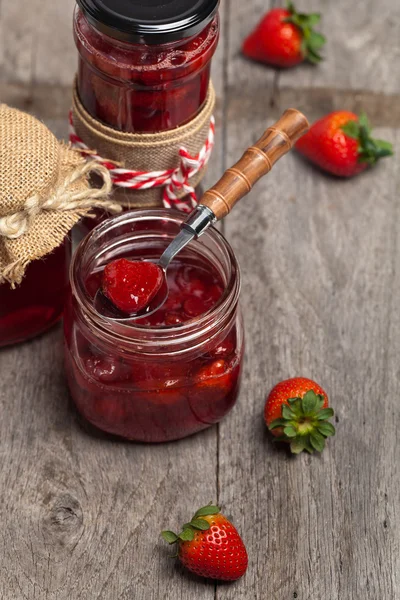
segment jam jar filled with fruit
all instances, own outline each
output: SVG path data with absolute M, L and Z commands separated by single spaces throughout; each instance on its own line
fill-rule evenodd
M 217 47 L 219 36 L 218 0 L 79 0 L 74 15 L 74 36 L 79 55 L 77 76 L 74 96 L 81 106 L 79 120 L 85 112 L 83 131 L 75 124 L 78 135 L 88 147 L 97 151 L 101 157 L 128 170 L 144 172 L 166 172 L 180 163 L 179 148 L 176 149 L 176 160 L 170 156 L 171 148 L 170 137 L 181 138 L 182 130 L 195 124 L 196 138 L 201 138 L 201 145 L 193 151 L 185 133 L 180 147 L 190 150 L 190 155 L 195 157 L 205 143 L 210 125 L 210 76 L 211 60 Z M 162 205 L 162 188 L 148 189 L 147 185 L 139 191 L 131 188 L 124 179 L 115 189 L 115 199 L 127 209 Z M 197 197 L 201 195 L 201 179 L 205 172 L 204 167 L 191 178 L 191 187 L 195 188 Z M 80 233 L 84 234 L 105 217 L 105 213 L 99 213 L 97 220 L 85 220 L 80 227 Z M 134 138 L 138 144 L 138 136 L 147 152 L 134 157 L 130 145 Z M 168 139 L 155 141 L 148 136 L 168 135 Z M 200 131 L 198 123 L 205 120 L 209 122 Z M 182 201 L 191 203 L 190 196 L 184 196 Z M 116 140 L 110 148 L 110 137 Z
M 79 0 L 74 17 L 74 35 L 79 54 L 77 89 L 80 100 L 90 115 L 105 124 L 123 132 L 138 133 L 154 133 L 173 129 L 193 119 L 205 102 L 209 87 L 211 59 L 217 46 L 219 34 L 219 22 L 217 12 L 219 0 L 114 0 Z
M 132 440 L 147 442 L 161 442 L 178 439 L 199 431 L 221 420 L 233 407 L 238 394 L 243 354 L 243 329 L 238 304 L 240 285 L 239 268 L 232 250 L 221 234 L 213 228 L 191 243 L 173 260 L 166 273 L 169 291 L 165 304 L 152 314 L 130 322 L 113 321 L 97 312 L 93 301 L 101 286 L 105 267 L 117 259 L 140 260 L 157 260 L 178 231 L 183 219 L 180 214 L 166 210 L 155 209 L 129 212 L 101 223 L 82 241 L 73 258 L 70 274 L 70 289 L 65 312 L 65 345 L 67 378 L 74 403 L 85 419 L 101 430 Z
M 40 260 L 33 261 L 28 266 L 22 282 L 13 288 L 7 281 L 0 284 L 0 347 L 27 340 L 45 331 L 61 318 L 68 282 L 68 271 L 70 263 L 71 247 L 70 239 L 66 237 L 64 243 Z

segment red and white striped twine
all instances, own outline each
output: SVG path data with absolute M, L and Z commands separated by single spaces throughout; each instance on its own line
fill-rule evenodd
M 192 157 L 184 147 L 179 149 L 180 162 L 177 168 L 163 171 L 144 172 L 120 168 L 114 163 L 101 157 L 95 152 L 89 149 L 80 137 L 76 133 L 73 121 L 72 111 L 69 113 L 69 139 L 73 148 L 84 151 L 87 157 L 97 161 L 109 170 L 114 186 L 139 190 L 143 190 L 158 187 L 164 187 L 163 194 L 163 203 L 166 208 L 175 208 L 189 214 L 197 204 L 197 199 L 194 187 L 189 182 L 208 162 L 214 146 L 215 138 L 215 119 L 211 116 L 208 136 L 204 145 L 196 157 Z M 185 192 L 185 198 L 178 198 L 177 194 L 183 191 Z

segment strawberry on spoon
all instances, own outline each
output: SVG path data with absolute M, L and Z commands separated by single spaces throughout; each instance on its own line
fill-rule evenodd
M 111 262 L 104 268 L 102 283 L 102 292 L 111 303 L 121 311 L 128 314 L 136 314 L 146 308 L 154 298 L 162 287 L 164 276 L 162 269 L 156 264 L 152 262 L 140 261 L 134 261 L 123 258 Z
M 163 531 L 162 536 L 170 544 L 178 544 L 178 558 L 186 568 L 200 576 L 225 581 L 234 581 L 243 576 L 247 569 L 248 563 L 247 551 L 239 534 L 236 529 L 228 519 L 220 513 L 220 507 L 209 505 L 198 510 L 190 522 L 183 525 L 181 533 L 177 534 L 171 531 Z

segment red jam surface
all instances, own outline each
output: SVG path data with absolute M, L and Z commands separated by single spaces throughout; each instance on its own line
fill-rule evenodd
M 70 241 L 66 240 L 63 245 L 56 249 L 42 260 L 33 261 L 28 267 L 22 283 L 14 289 L 7 283 L 0 284 L 0 346 L 6 345 L 26 340 L 41 333 L 55 323 L 62 314 L 68 283 L 68 271 L 70 259 Z
M 200 352 L 192 352 L 186 357 L 135 356 L 102 350 L 100 343 L 77 328 L 71 329 L 71 318 L 67 307 L 66 326 L 66 364 L 71 394 L 79 410 L 86 419 L 100 429 L 132 440 L 154 442 L 161 442 L 181 438 L 201 430 L 222 419 L 234 405 L 238 392 L 242 353 L 242 336 L 237 319 L 201 348 Z M 167 270 L 167 278 L 170 292 L 167 302 L 159 311 L 136 322 L 149 327 L 181 327 L 183 323 L 197 318 L 214 307 L 223 294 L 223 285 L 219 275 L 210 264 L 188 261 L 182 263 L 177 260 Z M 87 291 L 93 298 L 101 284 L 102 272 L 91 273 L 86 282 Z
M 103 272 L 102 283 L 102 290 L 104 294 L 112 303 L 116 307 L 121 311 L 131 315 L 135 314 L 149 306 L 151 301 L 160 289 L 164 280 L 164 275 L 162 269 L 156 264 L 152 262 L 140 261 L 133 261 L 122 258 L 111 262 L 106 266 Z
M 185 40 L 159 45 L 153 45 L 126 43 L 107 36 L 90 25 L 81 11 L 77 10 L 75 16 L 75 40 L 80 56 L 78 72 L 78 90 L 81 101 L 88 112 L 94 117 L 108 125 L 124 132 L 144 132 L 151 133 L 172 129 L 189 121 L 198 113 L 207 96 L 210 76 L 210 63 L 218 42 L 219 32 L 218 16 L 199 34 Z

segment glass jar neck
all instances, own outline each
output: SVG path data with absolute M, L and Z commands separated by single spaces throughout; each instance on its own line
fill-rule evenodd
M 93 299 L 86 286 L 86 280 L 91 273 L 101 270 L 111 259 L 124 256 L 124 251 L 136 248 L 147 258 L 146 249 L 152 248 L 161 254 L 170 241 L 175 237 L 184 218 L 178 213 L 165 210 L 141 210 L 125 213 L 118 217 L 109 219 L 93 230 L 81 243 L 76 252 L 72 262 L 70 275 L 75 315 L 103 344 L 115 348 L 116 344 L 122 352 L 174 357 L 185 356 L 190 353 L 198 352 L 231 325 L 235 319 L 240 289 L 240 276 L 238 264 L 231 248 L 223 236 L 216 230 L 211 228 L 198 240 L 192 240 L 190 252 L 209 261 L 218 270 L 225 287 L 223 295 L 214 307 L 204 314 L 185 323 L 177 326 L 150 327 L 133 322 L 129 325 L 113 321 L 97 313 L 93 304 Z
M 214 54 L 219 37 L 219 18 L 218 14 L 204 28 L 201 32 L 192 36 L 172 41 L 154 44 L 124 41 L 110 36 L 101 31 L 88 21 L 78 5 L 75 9 L 75 35 L 79 50 L 79 43 L 83 43 L 83 48 L 96 51 L 98 63 L 102 65 L 101 70 L 111 76 L 116 72 L 116 62 L 120 71 L 122 66 L 132 72 L 148 72 L 153 70 L 160 75 L 164 69 L 170 73 L 168 79 L 174 79 L 179 78 L 184 62 L 186 71 L 190 63 L 196 66 L 196 60 L 203 57 L 206 52 L 210 60 Z M 105 67 L 108 63 L 110 67 L 109 73 Z M 183 61 L 183 53 L 187 55 Z M 174 55 L 175 51 L 182 54 Z
M 200 111 L 206 100 L 209 88 L 211 60 L 216 49 L 219 37 L 219 22 L 218 15 L 196 36 L 175 42 L 156 45 L 125 42 L 112 38 L 100 32 L 88 22 L 83 13 L 77 8 L 74 21 L 74 35 L 79 55 L 77 85 L 79 98 L 85 109 L 92 117 L 113 128 L 127 133 L 152 133 L 171 130 L 192 120 Z

